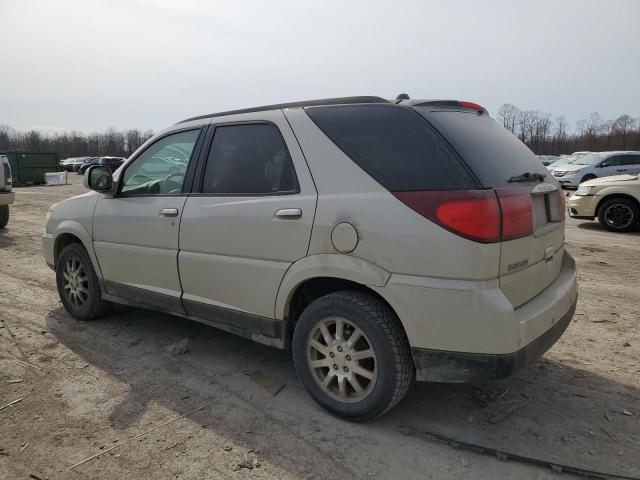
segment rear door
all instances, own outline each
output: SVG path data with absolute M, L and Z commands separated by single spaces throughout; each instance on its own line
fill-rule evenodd
M 618 169 L 618 174 L 640 174 L 640 154 L 626 154 L 621 162 L 622 164 Z
M 179 268 L 183 291 L 183 305 L 189 314 L 269 336 L 275 336 L 273 317 L 277 292 L 282 278 L 291 264 L 307 255 L 316 204 L 317 194 L 303 155 L 282 112 L 278 110 L 239 116 L 221 117 L 212 121 L 213 135 L 200 176 L 186 203 L 181 221 L 180 236 Z
M 416 106 L 416 109 L 438 128 L 475 174 L 485 188 L 493 188 L 498 195 L 503 218 L 499 276 L 500 288 L 515 307 L 524 303 L 545 289 L 559 275 L 564 249 L 564 197 L 558 184 L 531 151 L 516 137 L 487 115 L 481 115 L 474 111 Z M 528 179 L 522 174 L 531 174 Z M 536 179 L 536 174 L 543 180 Z

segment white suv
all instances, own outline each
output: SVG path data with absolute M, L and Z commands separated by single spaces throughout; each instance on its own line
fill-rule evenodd
M 375 97 L 357 97 L 295 103 L 213 114 L 182 121 L 146 142 L 116 173 L 97 165 L 86 171 L 85 184 L 95 191 L 54 205 L 48 215 L 43 250 L 47 263 L 54 269 L 63 306 L 77 319 L 96 319 L 112 302 L 136 305 L 196 320 L 278 348 L 291 348 L 299 378 L 315 400 L 331 412 L 357 421 L 382 415 L 402 398 L 412 381 L 463 382 L 502 378 L 531 363 L 554 343 L 568 326 L 577 302 L 576 265 L 564 248 L 564 200 L 559 187 L 533 153 L 476 104 L 455 101 L 385 100 Z
M 621 151 L 617 152 L 606 152 L 590 153 L 576 159 L 570 164 L 558 166 L 552 169 L 552 174 L 562 186 L 566 186 L 577 187 L 580 183 L 600 177 L 604 177 L 625 174 L 636 174 L 640 173 L 640 151 Z
M 8 224 L 10 212 L 9 205 L 13 203 L 14 199 L 14 194 L 12 191 L 12 175 L 9 161 L 6 155 L 0 155 L 0 228 L 4 228 Z

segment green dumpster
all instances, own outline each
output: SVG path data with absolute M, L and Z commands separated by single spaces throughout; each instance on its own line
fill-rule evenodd
M 8 157 L 12 171 L 14 185 L 24 185 L 41 183 L 45 183 L 45 173 L 59 171 L 58 153 L 44 152 L 12 151 L 0 152 L 0 155 L 5 155 Z

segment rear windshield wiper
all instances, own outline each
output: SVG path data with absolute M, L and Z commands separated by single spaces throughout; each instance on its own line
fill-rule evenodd
M 546 176 L 546 175 L 535 172 L 534 173 L 526 172 L 520 175 L 511 177 L 508 181 L 511 183 L 519 182 L 538 181 L 542 182 Z

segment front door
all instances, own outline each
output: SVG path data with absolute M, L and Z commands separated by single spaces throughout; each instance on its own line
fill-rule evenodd
M 102 195 L 97 204 L 93 221 L 94 249 L 104 278 L 106 291 L 111 294 L 179 313 L 184 313 L 180 300 L 181 292 L 177 266 L 178 239 L 180 219 L 187 197 L 183 190 L 187 170 L 200 132 L 200 128 L 178 132 L 162 137 L 147 148 L 121 171 L 117 195 L 112 198 Z
M 181 222 L 179 266 L 183 290 L 183 305 L 189 314 L 269 336 L 275 336 L 274 315 L 275 301 L 280 283 L 290 265 L 307 254 L 316 203 L 316 191 L 301 151 L 281 111 L 256 113 L 256 123 L 216 124 L 199 190 L 194 184 L 194 191 L 187 200 Z

